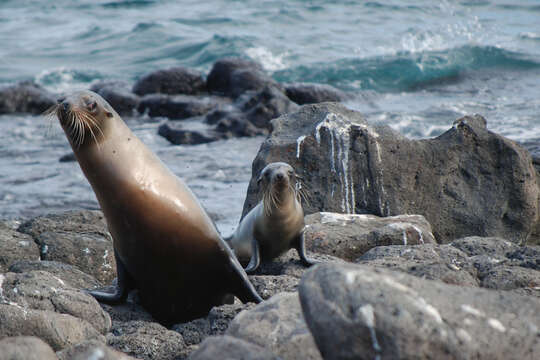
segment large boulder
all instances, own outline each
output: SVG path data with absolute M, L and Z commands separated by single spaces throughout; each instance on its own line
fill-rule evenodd
M 51 347 L 39 338 L 30 336 L 17 336 L 13 337 L 7 337 L 0 340 L 0 358 L 7 360 L 56 360 L 58 359 Z
M 207 78 L 207 87 L 210 92 L 234 98 L 249 90 L 261 90 L 266 86 L 271 86 L 280 87 L 276 82 L 263 72 L 262 67 L 258 64 L 249 60 L 238 58 L 225 58 L 217 61 L 213 66 Z
M 176 94 L 195 95 L 205 92 L 206 88 L 206 84 L 200 72 L 196 70 L 183 67 L 173 67 L 173 68 L 158 70 L 150 73 L 142 77 L 133 87 L 133 92 L 136 94 L 141 96 L 154 93 L 169 94 L 171 95 Z
M 0 114 L 19 113 L 41 114 L 56 104 L 56 97 L 52 94 L 37 84 L 30 81 L 20 82 L 20 83 L 2 88 L 0 88 Z
M 140 100 L 139 96 L 131 92 L 130 85 L 124 81 L 116 81 L 113 80 L 109 81 L 99 81 L 91 86 L 90 90 L 95 92 L 102 96 L 121 116 L 129 116 L 133 115 L 139 104 Z
M 39 260 L 40 256 L 38 247 L 34 242 L 31 236 L 16 231 L 7 225 L 0 221 L 0 273 L 7 272 L 8 268 L 15 262 L 19 260 Z
M 324 359 L 405 359 L 414 358 L 453 359 L 533 359 L 540 351 L 540 302 L 534 298 L 503 292 L 453 286 L 434 281 L 420 279 L 409 275 L 365 266 L 353 265 L 319 265 L 307 273 L 301 282 L 299 291 L 304 316 Z
M 403 215 L 387 217 L 379 217 L 372 215 L 345 214 L 322 212 L 309 215 L 305 218 L 306 226 L 305 235 L 306 247 L 309 251 L 336 256 L 348 261 L 353 261 L 372 248 L 385 245 L 414 245 L 435 243 L 431 227 L 424 217 L 420 215 Z
M 324 84 L 300 83 L 285 84 L 285 92 L 288 97 L 297 104 L 301 105 L 308 104 L 326 102 L 341 102 L 347 99 L 347 95 L 340 90 L 330 85 Z
M 485 119 L 480 116 L 468 116 L 457 120 L 449 130 L 436 138 L 423 140 L 409 140 L 387 126 L 368 124 L 361 114 L 336 103 L 322 103 L 313 105 L 304 105 L 298 112 L 284 115 L 272 121 L 273 131 L 262 145 L 253 163 L 252 174 L 244 207 L 244 215 L 258 202 L 256 178 L 261 169 L 270 162 L 283 161 L 290 163 L 303 179 L 304 187 L 311 197 L 305 207 L 306 214 L 321 211 L 328 211 L 348 213 L 367 213 L 379 216 L 390 216 L 404 214 L 419 214 L 424 216 L 432 226 L 435 239 L 444 243 L 466 236 L 498 236 L 521 244 L 528 238 L 538 217 L 538 186 L 530 155 L 514 142 L 487 130 Z
M 281 293 L 267 300 L 250 310 L 241 312 L 231 323 L 225 335 L 236 337 L 268 349 L 272 352 L 285 360 L 296 359 L 322 359 L 303 318 L 297 293 Z
M 268 350 L 262 347 L 246 341 L 229 336 L 212 336 L 214 337 L 209 337 L 201 344 L 199 348 L 190 355 L 189 360 L 203 360 L 226 359 L 253 360 L 279 360 L 280 358 L 273 354 Z

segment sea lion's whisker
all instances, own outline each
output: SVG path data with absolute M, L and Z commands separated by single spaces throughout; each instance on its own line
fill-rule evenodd
M 47 128 L 45 136 L 47 138 L 49 138 L 51 131 L 53 122 L 58 110 L 58 105 L 56 104 L 46 109 L 42 114 L 48 122 Z

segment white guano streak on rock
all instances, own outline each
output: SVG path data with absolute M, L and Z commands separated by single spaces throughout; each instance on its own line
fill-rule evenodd
M 328 130 L 330 137 L 330 159 L 332 171 L 338 176 L 340 175 L 342 198 L 341 208 L 343 212 L 350 213 L 355 213 L 355 207 L 354 184 L 352 174 L 349 174 L 349 158 L 350 130 L 351 124 L 347 122 L 339 116 L 333 113 L 329 113 L 315 128 L 315 137 L 319 147 L 321 144 L 321 136 L 320 132 L 323 127 Z M 335 158 L 335 149 L 337 145 L 337 159 L 338 165 L 342 165 L 338 175 L 338 169 Z
M 104 351 L 100 348 L 95 348 L 90 355 L 89 354 L 88 360 L 99 360 L 104 358 L 105 356 L 105 355 Z
M 305 140 L 306 136 L 304 135 L 303 135 L 297 138 L 297 148 L 296 157 L 297 159 L 300 158 L 301 149 L 301 145 L 304 140 Z
M 326 223 L 335 223 L 342 222 L 342 225 L 347 225 L 346 221 L 347 222 L 352 222 L 356 220 L 362 220 L 367 221 L 372 220 L 376 218 L 376 216 L 367 214 L 345 214 L 329 212 L 321 212 L 321 223 L 325 224 Z
M 412 224 L 411 225 L 415 230 L 418 233 L 419 237 L 419 241 L 421 244 L 425 244 L 424 243 L 423 233 L 421 229 L 420 229 L 416 226 Z
M 461 309 L 465 312 L 478 317 L 485 317 L 485 314 L 479 310 L 471 306 L 466 304 L 462 304 L 461 307 Z
M 360 307 L 359 312 L 363 319 L 364 323 L 368 328 L 370 332 L 371 337 L 374 351 L 377 353 L 376 359 L 380 358 L 381 347 L 380 346 L 377 339 L 375 329 L 375 316 L 372 304 L 368 304 Z
M 506 329 L 502 323 L 498 320 L 493 318 L 489 318 L 487 321 L 490 326 L 496 330 L 503 333 L 506 332 Z
M 103 263 L 103 267 L 107 269 L 111 269 L 112 268 L 111 264 L 107 261 L 108 255 L 108 249 L 105 249 L 103 258 L 104 262 Z
M 6 277 L 2 274 L 0 274 L 0 303 L 4 302 L 3 293 L 3 282 L 5 278 Z

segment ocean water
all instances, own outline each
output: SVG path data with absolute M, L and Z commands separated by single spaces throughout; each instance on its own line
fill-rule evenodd
M 0 85 L 31 79 L 57 93 L 89 87 L 92 82 L 103 79 L 120 79 L 132 82 L 149 71 L 181 64 L 207 72 L 216 60 L 225 56 L 240 56 L 258 61 L 279 82 L 301 81 L 331 84 L 352 94 L 346 105 L 364 113 L 369 121 L 387 124 L 413 139 L 436 136 L 449 128 L 454 120 L 466 114 L 479 113 L 488 119 L 488 128 L 517 141 L 540 142 L 540 4 L 539 0 L 449 1 L 325 1 L 289 0 L 267 1 L 246 0 L 172 1 L 128 0 L 120 1 L 80 0 L 33 1 L 29 0 L 0 0 Z M 20 115 L 0 116 L 0 218 L 16 218 L 72 208 L 96 208 L 96 201 L 76 163 L 59 163 L 57 158 L 70 150 L 57 124 L 49 126 L 43 118 Z M 229 233 L 240 215 L 252 161 L 262 138 L 232 140 L 192 147 L 172 146 L 155 134 L 159 122 L 128 118 L 129 124 L 193 189 L 211 213 L 218 215 L 217 225 L 225 233 Z

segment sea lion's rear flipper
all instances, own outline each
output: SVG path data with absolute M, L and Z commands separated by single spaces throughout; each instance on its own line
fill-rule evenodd
M 308 267 L 318 263 L 320 263 L 316 260 L 310 259 L 306 256 L 305 249 L 305 244 L 304 233 L 302 230 L 302 232 L 295 241 L 295 242 L 294 246 L 298 253 L 301 261 L 303 265 L 308 266 Z
M 256 239 L 254 237 L 252 240 L 252 253 L 250 261 L 246 268 L 245 267 L 245 272 L 249 274 L 253 273 L 259 266 L 260 264 L 260 256 L 259 245 Z
M 124 302 L 126 299 L 130 290 L 133 289 L 133 285 L 134 283 L 126 268 L 118 256 L 116 250 L 114 251 L 115 256 L 117 271 L 117 283 L 116 288 L 114 293 L 110 293 L 102 291 L 96 290 L 92 290 L 86 291 L 91 295 L 101 302 L 109 304 L 116 304 Z

